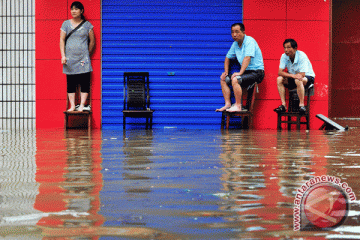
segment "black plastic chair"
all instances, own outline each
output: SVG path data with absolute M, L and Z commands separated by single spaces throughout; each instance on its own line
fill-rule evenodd
M 141 118 L 146 118 L 146 130 L 150 126 L 152 129 L 153 110 L 150 109 L 149 79 L 149 72 L 124 72 L 124 97 L 123 120 L 123 129 L 127 128 L 126 127 L 126 117 Z

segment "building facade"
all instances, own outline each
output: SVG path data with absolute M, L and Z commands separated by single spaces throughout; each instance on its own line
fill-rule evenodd
M 331 108 L 330 104 L 334 98 L 331 88 L 331 53 L 332 31 L 331 22 L 332 2 L 327 0 L 296 1 L 292 0 L 277 1 L 269 0 L 240 1 L 236 0 L 217 1 L 213 0 L 191 1 L 174 1 L 170 2 L 159 0 L 147 1 L 111 0 L 84 0 L 85 16 L 94 26 L 96 41 L 96 50 L 92 57 L 92 104 L 94 128 L 122 128 L 123 81 L 122 76 L 125 71 L 148 71 L 150 75 L 151 107 L 154 111 L 154 128 L 172 127 L 183 128 L 220 128 L 220 114 L 213 111 L 223 104 L 219 77 L 223 69 L 223 61 L 232 41 L 230 33 L 230 25 L 235 22 L 244 22 L 246 29 L 246 34 L 255 38 L 262 50 L 265 66 L 265 78 L 260 85 L 255 107 L 254 128 L 259 129 L 276 129 L 276 115 L 273 111 L 280 103 L 276 85 L 276 80 L 280 57 L 283 52 L 282 42 L 287 38 L 293 38 L 298 41 L 299 49 L 307 54 L 312 63 L 316 75 L 315 86 L 315 95 L 312 99 L 311 116 L 311 129 L 318 129 L 322 123 L 314 116 L 318 114 L 340 116 L 335 108 Z M 37 128 L 61 128 L 64 124 L 63 112 L 66 108 L 66 79 L 60 63 L 59 38 L 60 28 L 63 21 L 70 18 L 70 6 L 73 1 L 63 0 L 55 1 L 35 0 L 35 60 L 34 69 L 36 77 L 34 106 L 33 110 Z M 138 120 L 132 120 L 134 128 Z

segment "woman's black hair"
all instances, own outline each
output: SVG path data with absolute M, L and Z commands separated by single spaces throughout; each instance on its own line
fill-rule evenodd
M 78 1 L 76 1 L 72 3 L 70 9 L 72 9 L 74 7 L 83 11 L 81 14 L 81 19 L 85 20 L 85 18 L 83 14 L 84 12 L 84 7 L 82 3 Z

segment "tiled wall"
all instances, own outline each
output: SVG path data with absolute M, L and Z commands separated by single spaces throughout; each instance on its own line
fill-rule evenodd
M 283 41 L 287 38 L 292 38 L 296 40 L 298 44 L 298 49 L 304 51 L 308 56 L 313 66 L 316 75 L 315 82 L 315 96 L 312 97 L 311 114 L 311 129 L 318 129 L 323 123 L 314 116 L 318 114 L 328 115 L 329 67 L 329 24 L 330 0 L 244 0 L 244 22 L 246 29 L 246 34 L 255 38 L 259 45 L 263 53 L 266 77 L 259 87 L 260 88 L 259 101 L 257 101 L 256 111 L 254 121 L 256 127 L 261 129 L 276 128 L 277 114 L 272 110 L 281 104 L 277 89 L 276 80 L 279 67 L 279 62 L 283 49 Z
M 26 0 L 22 1 L 16 0 L 14 1 L 1 1 L 0 4 L 0 129 L 9 129 L 13 128 L 22 129 L 30 129 L 35 128 L 35 26 L 34 22 L 35 6 L 35 0 Z
M 36 96 L 36 126 L 40 128 L 60 128 L 64 126 L 64 115 L 63 113 L 66 109 L 66 100 L 67 96 L 66 83 L 66 75 L 62 73 L 61 57 L 59 45 L 60 35 L 60 29 L 63 21 L 71 18 L 70 11 L 72 0 L 59 0 L 55 1 L 41 0 L 36 0 Z M 101 0 L 82 0 L 85 10 L 84 14 L 87 20 L 94 26 L 94 30 L 96 41 L 95 51 L 91 58 L 93 70 L 92 77 L 92 87 L 91 91 L 92 97 L 92 107 L 93 115 L 92 124 L 93 128 L 101 128 L 101 93 L 101 64 L 100 60 L 101 52 Z

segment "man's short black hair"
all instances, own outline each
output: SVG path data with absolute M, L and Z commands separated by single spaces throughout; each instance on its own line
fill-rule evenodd
M 294 48 L 294 49 L 298 47 L 297 42 L 293 39 L 286 39 L 283 44 L 283 47 L 286 43 L 290 43 L 292 48 Z
M 231 28 L 232 28 L 236 26 L 240 26 L 240 30 L 244 32 L 245 31 L 245 27 L 243 23 L 235 23 L 233 24 L 232 24 Z

